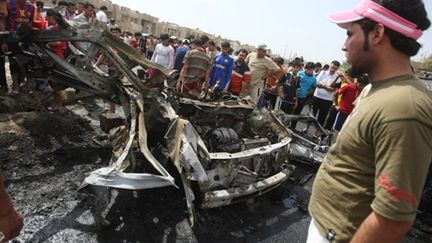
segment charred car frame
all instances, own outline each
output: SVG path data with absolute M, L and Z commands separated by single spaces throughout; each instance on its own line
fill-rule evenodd
M 214 101 L 205 101 L 182 98 L 174 91 L 176 72 L 164 68 L 145 59 L 141 54 L 107 32 L 91 25 L 87 28 L 71 28 L 66 30 L 29 32 L 19 35 L 15 33 L 0 33 L 0 42 L 24 42 L 22 53 L 16 54 L 25 57 L 23 65 L 31 77 L 48 80 L 58 85 L 83 90 L 121 105 L 124 111 L 126 124 L 112 129 L 111 133 L 115 135 L 112 143 L 113 149 L 111 161 L 108 166 L 92 172 L 82 184 L 134 190 L 171 186 L 181 183 L 184 190 L 191 223 L 195 221 L 195 205 L 205 208 L 218 207 L 242 201 L 251 197 L 258 196 L 275 188 L 288 179 L 294 168 L 291 162 L 296 161 L 312 164 L 320 164 L 327 150 L 328 144 L 323 145 L 321 140 L 288 128 L 291 121 L 295 120 L 309 123 L 325 137 L 329 135 L 311 116 L 289 116 L 279 111 L 257 110 L 255 104 L 247 99 L 225 99 Z M 65 59 L 59 58 L 47 43 L 62 41 L 68 42 L 70 53 Z M 95 60 L 101 53 L 105 55 L 115 72 L 109 75 L 104 68 L 94 66 Z M 146 73 L 149 68 L 157 70 L 157 75 L 150 78 Z M 82 49 L 79 44 L 86 43 L 88 48 Z M 175 176 L 172 171 L 178 171 Z

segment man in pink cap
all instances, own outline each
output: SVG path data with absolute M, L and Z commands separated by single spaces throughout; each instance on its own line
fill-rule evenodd
M 346 122 L 337 140 L 328 153 L 317 174 L 312 191 L 309 208 L 312 219 L 308 234 L 308 242 L 399 242 L 412 226 L 432 157 L 432 96 L 423 83 L 413 76 L 409 57 L 416 55 L 421 45 L 416 41 L 431 24 L 421 0 L 364 0 L 353 10 L 331 14 L 329 19 L 347 30 L 347 38 L 342 48 L 346 53 L 347 61 L 357 73 L 368 73 L 371 83 L 370 89 L 364 90 L 357 101 L 355 108 Z

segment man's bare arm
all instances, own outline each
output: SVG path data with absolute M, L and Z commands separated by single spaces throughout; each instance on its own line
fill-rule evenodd
M 329 86 L 332 88 L 336 88 L 337 81 L 339 78 L 344 79 L 346 78 L 341 74 L 338 73 L 337 77 L 335 78 Z
M 181 86 L 183 85 L 183 81 L 186 76 L 186 74 L 188 70 L 189 65 L 188 63 L 184 63 L 184 66 L 183 66 L 178 79 L 177 81 L 176 88 L 178 92 L 181 92 Z
M 378 214 L 379 213 L 372 212 L 363 222 L 350 243 L 380 242 L 390 242 L 388 243 L 396 242 L 400 242 L 402 239 L 412 226 L 413 222 L 405 222 L 395 221 L 384 217 Z
M 101 54 L 98 58 L 95 64 L 97 66 L 99 66 L 105 59 L 105 55 L 106 54 L 102 53 Z
M 330 92 L 333 92 L 337 89 L 331 87 L 331 86 L 324 84 L 326 83 L 321 82 L 317 82 L 317 86 L 318 88 L 322 88 Z
M 339 95 L 337 91 L 333 93 L 333 96 L 334 106 L 338 106 L 339 104 L 339 98 L 338 100 Z
M 205 89 L 208 89 L 210 86 L 210 76 L 212 69 L 212 65 L 209 65 L 207 68 L 207 70 L 205 76 L 204 85 Z
M 22 215 L 15 210 L 13 206 L 9 196 L 5 189 L 3 181 L 3 174 L 0 168 L 0 230 L 4 235 L 4 241 L 10 240 L 18 236 L 23 226 L 23 219 Z

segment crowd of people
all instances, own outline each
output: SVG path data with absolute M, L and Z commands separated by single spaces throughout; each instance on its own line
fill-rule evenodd
M 123 33 L 123 41 L 139 51 L 149 59 L 166 68 L 179 70 L 180 74 L 177 84 L 177 91 L 186 96 L 196 98 L 204 98 L 208 92 L 216 99 L 225 94 L 229 94 L 241 97 L 249 97 L 261 108 L 282 110 L 287 114 L 300 114 L 306 104 L 310 105 L 312 114 L 317 117 L 319 123 L 330 131 L 334 130 L 340 131 L 345 120 L 354 108 L 353 102 L 368 83 L 368 76 L 364 74 L 355 76 L 348 70 L 342 73 L 337 71 L 341 65 L 337 60 L 323 66 L 320 62 L 309 62 L 305 64 L 303 58 L 298 57 L 288 63 L 281 57 L 271 58 L 267 53 L 267 46 L 259 45 L 254 53 L 244 49 L 234 51 L 229 42 L 222 42 L 219 47 L 215 42 L 204 35 L 198 38 L 186 38 L 180 41 L 174 36 L 163 34 L 157 39 L 151 34 L 144 36 L 140 33 L 135 33 L 133 38 Z M 149 51 L 150 47 L 154 47 L 154 51 Z M 293 122 L 294 129 L 297 123 Z
M 180 74 L 176 90 L 185 96 L 196 98 L 202 98 L 210 93 L 214 99 L 226 94 L 242 97 L 250 97 L 260 108 L 275 109 L 280 109 L 288 114 L 300 114 L 306 104 L 310 104 L 312 109 L 320 124 L 324 126 L 329 130 L 335 129 L 340 130 L 344 120 L 349 114 L 353 107 L 350 103 L 359 94 L 364 83 L 357 85 L 349 85 L 342 89 L 340 85 L 355 83 L 358 78 L 336 72 L 341 64 L 337 61 L 323 67 L 320 63 L 307 62 L 305 66 L 303 58 L 297 58 L 288 63 L 281 57 L 269 58 L 266 45 L 259 45 L 254 53 L 245 49 L 233 50 L 229 42 L 216 43 L 204 35 L 196 38 L 190 37 L 178 41 L 177 37 L 164 34 L 157 37 L 152 34 L 122 32 L 114 19 L 108 20 L 106 12 L 107 8 L 103 6 L 96 12 L 94 7 L 91 3 L 58 1 L 56 7 L 43 11 L 43 2 L 26 1 L 22 0 L 8 1 L 1 0 L 5 14 L 10 13 L 0 28 L 0 30 L 14 31 L 18 25 L 27 24 L 34 29 L 45 29 L 58 30 L 66 27 L 65 20 L 72 20 L 76 25 L 87 24 L 98 22 L 106 26 L 111 33 L 122 40 L 150 60 L 166 68 L 179 70 Z M 53 92 L 53 87 L 45 80 L 31 79 L 16 63 L 16 58 L 10 58 L 10 72 L 13 80 L 12 94 L 18 94 L 24 91 L 31 90 L 37 103 L 41 102 L 44 93 Z M 55 110 L 66 100 L 64 90 L 55 87 L 53 104 L 49 108 Z M 58 42 L 49 44 L 60 57 L 64 57 L 67 50 L 66 42 Z M 3 73 L 0 86 L 4 92 L 8 92 L 9 88 L 6 82 L 5 72 Z M 2 45 L 2 50 L 7 53 L 9 48 L 13 51 L 20 47 Z M 88 49 L 88 43 L 78 43 L 83 50 Z M 22 16 L 9 16 L 21 13 L 14 8 L 23 9 Z M 104 58 L 96 60 L 96 66 L 100 65 Z M 4 70 L 4 56 L 0 59 L 2 66 Z M 113 71 L 109 68 L 109 75 Z M 29 79 L 26 83 L 25 78 Z M 368 80 L 364 78 L 359 80 Z
M 310 210 L 313 219 L 309 229 L 309 242 L 325 242 L 352 239 L 362 242 L 391 242 L 400 238 L 412 224 L 426 173 L 432 157 L 431 97 L 413 77 L 409 57 L 415 55 L 420 47 L 416 41 L 430 24 L 421 1 L 405 2 L 422 15 L 414 17 L 393 1 L 374 1 L 364 0 L 357 9 L 367 9 L 378 14 L 371 15 L 366 11 L 349 12 L 344 15 L 332 15 L 332 20 L 347 29 L 347 40 L 343 48 L 352 67 L 340 72 L 341 63 L 336 60 L 325 66 L 318 62 L 306 62 L 299 57 L 287 63 L 280 57 L 271 58 L 268 54 L 266 45 L 259 45 L 252 53 L 245 49 L 233 50 L 229 42 L 216 43 L 206 35 L 180 40 L 174 36 L 123 32 L 113 20 L 108 21 L 104 6 L 96 14 L 93 4 L 87 3 L 69 4 L 60 0 L 56 9 L 46 12 L 46 17 L 39 13 L 40 3 L 23 0 L 0 0 L 0 31 L 15 31 L 18 26 L 27 24 L 33 28 L 58 30 L 64 27 L 64 19 L 73 20 L 79 24 L 98 22 L 105 24 L 110 32 L 150 60 L 168 69 L 175 69 L 180 72 L 175 89 L 183 96 L 200 99 L 210 96 L 215 99 L 228 94 L 250 99 L 261 109 L 279 109 L 288 114 L 300 114 L 307 104 L 321 126 L 330 131 L 343 131 L 319 171 L 313 189 Z M 29 85 L 21 85 L 26 75 L 13 58 L 9 58 L 11 75 L 13 80 L 12 95 L 30 88 L 34 91 L 36 101 L 40 102 L 39 94 L 53 90 L 48 84 L 32 78 Z M 58 56 L 65 56 L 65 43 L 48 43 Z M 9 213 L 18 227 L 23 218 L 9 206 Z M 2 44 L 2 53 L 7 54 L 21 47 Z M 55 102 L 61 104 L 65 94 L 59 88 Z M 6 77 L 0 77 L 2 91 L 8 91 Z M 9 201 L 6 193 L 0 189 L 1 200 Z M 0 67 L 4 76 L 4 55 L 0 59 Z M 10 229 L 0 219 L 0 229 Z M 96 62 L 98 66 L 105 59 L 102 54 Z M 15 234 L 11 231 L 6 231 L 8 239 Z M 350 183 L 345 182 L 348 174 L 351 179 Z M 416 175 L 415 170 L 422 171 L 421 175 Z M 412 160 L 415 166 L 405 163 Z M 291 126 L 295 129 L 297 124 L 293 122 Z

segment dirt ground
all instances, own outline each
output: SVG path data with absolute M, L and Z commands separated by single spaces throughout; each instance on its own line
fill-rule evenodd
M 193 227 L 189 226 L 183 191 L 172 187 L 159 189 L 138 191 L 113 190 L 111 203 L 104 214 L 111 224 L 104 228 L 97 227 L 91 210 L 98 199 L 88 193 L 78 190 L 85 176 L 91 171 L 108 163 L 111 149 L 108 145 L 94 142 L 101 134 L 98 124 L 98 116 L 107 106 L 102 100 L 87 99 L 67 107 L 70 112 L 56 113 L 34 110 L 30 104 L 17 104 L 12 100 L 0 95 L 0 104 L 9 102 L 12 106 L 0 105 L 0 164 L 5 174 L 7 188 L 18 210 L 24 214 L 25 224 L 21 234 L 14 242 L 305 242 L 310 219 L 307 212 L 307 205 L 314 172 L 316 168 L 300 166 L 293 180 L 305 179 L 305 174 L 312 178 L 301 186 L 292 181 L 286 183 L 275 191 L 249 202 L 210 210 L 198 210 L 198 223 Z M 431 242 L 432 237 L 417 230 L 413 230 L 404 242 Z M 103 189 L 90 188 L 98 191 Z

